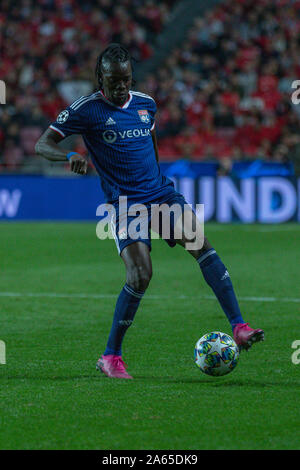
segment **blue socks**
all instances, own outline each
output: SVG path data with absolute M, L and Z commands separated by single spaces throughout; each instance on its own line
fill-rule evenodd
M 140 291 L 134 291 L 126 282 L 118 298 L 115 309 L 113 321 L 106 349 L 104 355 L 113 355 L 122 356 L 122 342 L 125 334 L 129 326 L 132 324 L 134 317 L 144 293 Z
M 232 329 L 239 323 L 244 323 L 234 291 L 233 286 L 228 271 L 214 249 L 210 249 L 198 258 L 197 261 L 202 271 L 204 278 L 209 286 L 211 287 L 217 298 L 231 325 Z
M 202 271 L 204 278 L 215 294 L 233 329 L 239 323 L 244 323 L 234 291 L 233 286 L 228 271 L 214 249 L 210 249 L 198 258 L 197 261 Z M 122 356 L 122 341 L 127 330 L 132 323 L 141 300 L 144 294 L 142 291 L 136 291 L 126 283 L 123 288 L 118 298 L 115 309 L 113 321 L 106 348 L 104 355 L 113 355 Z

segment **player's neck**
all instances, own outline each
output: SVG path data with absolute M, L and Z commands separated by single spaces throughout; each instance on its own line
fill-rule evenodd
M 102 93 L 102 94 L 105 98 L 105 99 L 114 105 L 119 107 L 123 107 L 126 104 L 130 97 L 130 93 L 127 94 L 127 98 L 125 99 L 123 103 L 116 103 L 106 95 L 103 89 L 100 89 L 100 93 Z

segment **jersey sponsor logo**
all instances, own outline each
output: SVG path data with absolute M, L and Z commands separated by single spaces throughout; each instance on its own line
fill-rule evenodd
M 148 123 L 150 122 L 150 118 L 149 114 L 147 110 L 138 110 L 138 113 L 140 118 L 143 123 Z
M 117 133 L 115 131 L 111 130 L 105 130 L 102 135 L 105 142 L 110 143 L 110 144 L 115 142 L 117 138 Z
M 132 138 L 145 137 L 150 135 L 151 133 L 150 129 L 128 129 L 130 130 L 119 131 L 117 132 L 113 130 L 107 130 L 102 133 L 103 140 L 107 143 L 114 143 L 117 139 L 118 135 L 121 139 L 129 138 L 128 139 Z
M 57 122 L 61 124 L 65 122 L 68 119 L 69 115 L 69 111 L 67 110 L 62 111 L 60 114 L 59 114 L 57 118 Z

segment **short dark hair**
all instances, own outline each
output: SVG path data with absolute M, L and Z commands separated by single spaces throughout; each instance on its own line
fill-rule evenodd
M 130 61 L 131 63 L 131 57 L 129 51 L 125 47 L 120 44 L 116 43 L 112 43 L 98 56 L 95 70 L 95 74 L 97 82 L 101 89 L 103 84 L 102 81 L 102 75 L 101 68 L 103 60 L 106 60 L 113 63 L 120 63 Z

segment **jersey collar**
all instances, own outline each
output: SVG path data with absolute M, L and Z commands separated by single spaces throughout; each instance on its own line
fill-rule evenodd
M 133 96 L 131 92 L 130 90 L 128 94 L 128 98 L 127 100 L 124 104 L 123 106 L 118 106 L 113 103 L 109 100 L 107 99 L 102 90 L 100 90 L 100 93 L 104 101 L 105 101 L 109 104 L 119 109 L 124 109 L 128 108 L 129 105 L 131 101 Z

